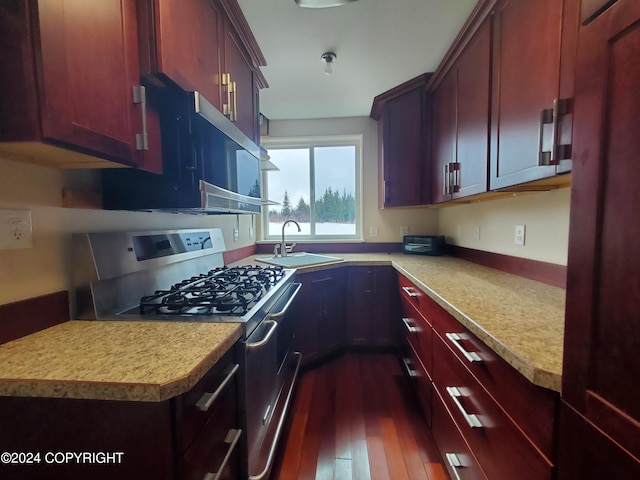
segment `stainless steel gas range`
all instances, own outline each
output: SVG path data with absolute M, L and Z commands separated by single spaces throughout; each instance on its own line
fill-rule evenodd
M 290 308 L 302 285 L 295 282 L 295 270 L 278 267 L 247 266 L 229 267 L 224 265 L 223 253 L 226 249 L 221 229 L 198 229 L 142 232 L 109 232 L 78 234 L 73 236 L 74 271 L 77 318 L 101 320 L 205 322 L 238 322 L 242 324 L 239 393 L 246 434 L 240 444 L 244 460 L 241 470 L 252 480 L 266 478 L 269 474 L 302 356 L 293 350 L 293 329 Z

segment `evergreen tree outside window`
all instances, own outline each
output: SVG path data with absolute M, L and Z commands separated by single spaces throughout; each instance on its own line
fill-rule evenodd
M 281 238 L 283 222 L 289 219 L 297 220 L 301 227 L 301 233 L 294 227 L 286 230 L 287 237 L 315 240 L 362 239 L 361 216 L 361 136 L 341 136 L 326 138 L 302 139 L 268 139 L 263 142 L 270 156 L 270 161 L 280 169 L 265 172 L 263 176 L 263 200 L 279 203 L 263 207 L 262 224 L 263 238 L 268 241 Z

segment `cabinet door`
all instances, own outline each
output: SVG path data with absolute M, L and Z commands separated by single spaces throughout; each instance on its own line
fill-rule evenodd
M 433 94 L 433 125 L 434 129 L 433 144 L 433 182 L 432 201 L 436 203 L 451 200 L 453 183 L 451 179 L 454 172 L 453 167 L 456 161 L 456 95 L 457 71 L 454 67 L 443 79 Z
M 540 158 L 539 151 L 552 151 L 552 124 L 546 125 L 541 124 L 541 110 L 553 108 L 554 100 L 559 97 L 561 46 L 563 15 L 570 14 L 563 9 L 564 2 L 559 0 L 504 0 L 496 9 L 494 25 L 493 52 L 491 148 L 490 169 L 490 189 L 499 189 L 555 175 L 556 165 L 543 165 L 549 161 Z
M 88 2 L 80 0 L 37 1 L 37 27 L 36 65 L 40 82 L 39 100 L 42 135 L 44 139 L 59 142 L 112 158 L 123 163 L 135 165 L 141 160 L 136 146 L 136 133 L 142 133 L 142 106 L 133 103 L 132 87 L 140 84 L 137 48 L 136 0 L 99 0 Z
M 456 178 L 453 198 L 460 198 L 487 191 L 487 183 L 489 128 L 491 27 L 489 19 L 485 21 L 473 38 L 460 59 L 457 67 L 456 118 L 457 143 L 456 152 L 456 160 L 458 165 L 454 173 Z
M 143 74 L 160 75 L 167 78 L 186 91 L 200 91 L 216 108 L 221 109 L 220 66 L 221 18 L 220 14 L 209 0 L 144 0 L 145 9 L 140 14 L 142 27 L 140 32 L 143 37 L 142 45 L 141 62 Z
M 350 267 L 348 271 L 348 284 L 347 288 L 348 306 L 347 318 L 348 328 L 348 342 L 350 346 L 371 347 L 389 347 L 397 344 L 397 329 L 399 314 L 397 296 L 397 281 L 395 272 L 392 268 L 380 267 Z
M 225 70 L 228 74 L 233 85 L 229 100 L 232 104 L 228 107 L 233 111 L 231 119 L 239 129 L 255 142 L 259 144 L 259 130 L 257 106 L 255 100 L 255 82 L 254 73 L 238 37 L 229 21 L 225 21 L 224 42 Z
M 426 161 L 423 148 L 423 137 L 424 129 L 423 116 L 424 92 L 423 88 L 419 87 L 388 101 L 384 106 L 382 128 L 384 146 L 382 155 L 383 167 L 383 207 L 393 207 L 419 205 L 423 203 L 423 189 L 422 172 Z
M 324 271 L 297 275 L 297 279 L 303 285 L 300 296 L 294 307 L 293 321 L 295 322 L 295 348 L 303 354 L 302 364 L 308 364 L 336 351 L 345 344 L 345 286 L 344 271 L 340 269 L 331 269 Z
M 638 131 L 640 68 L 640 3 L 636 0 L 620 0 L 605 12 L 580 30 L 575 90 L 574 159 L 568 265 L 563 397 L 573 408 L 638 459 L 640 459 L 640 363 L 640 318 L 638 313 L 640 304 L 640 217 L 638 211 L 640 195 L 636 180 L 640 177 L 640 138 Z M 565 436 L 560 443 L 570 443 L 571 439 Z

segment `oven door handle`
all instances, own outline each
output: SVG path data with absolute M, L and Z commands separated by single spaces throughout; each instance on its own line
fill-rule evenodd
M 249 349 L 254 349 L 259 348 L 267 344 L 275 332 L 278 323 L 272 320 L 266 320 L 262 323 L 267 324 L 272 324 L 268 332 L 265 337 L 261 340 L 257 342 L 251 343 L 247 343 L 246 348 Z
M 279 319 L 285 316 L 290 306 L 298 294 L 302 286 L 302 283 L 295 283 L 291 286 L 295 286 L 295 290 L 285 305 L 282 310 L 276 313 L 269 315 L 269 319 L 274 320 Z

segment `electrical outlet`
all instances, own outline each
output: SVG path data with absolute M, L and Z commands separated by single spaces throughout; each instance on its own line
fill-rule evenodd
M 474 229 L 474 236 L 475 240 L 480 240 L 480 227 L 478 224 Z
M 234 242 L 240 241 L 239 240 L 239 230 L 236 228 L 233 229 L 233 234 Z
M 376 226 L 370 226 L 370 237 L 377 237 L 378 235 L 378 227 Z
M 456 236 L 457 240 L 461 240 L 462 238 L 462 227 L 461 225 L 457 225 L 456 230 Z
M 253 227 L 249 227 L 249 238 L 252 239 L 254 238 L 255 232 L 254 234 L 254 229 Z
M 407 235 L 409 234 L 409 230 L 408 226 L 401 226 L 400 229 L 400 234 L 402 237 Z
M 514 241 L 515 245 L 525 245 L 526 227 L 525 225 L 515 225 L 515 232 Z
M 31 212 L 27 210 L 0 210 L 0 250 L 33 248 Z

